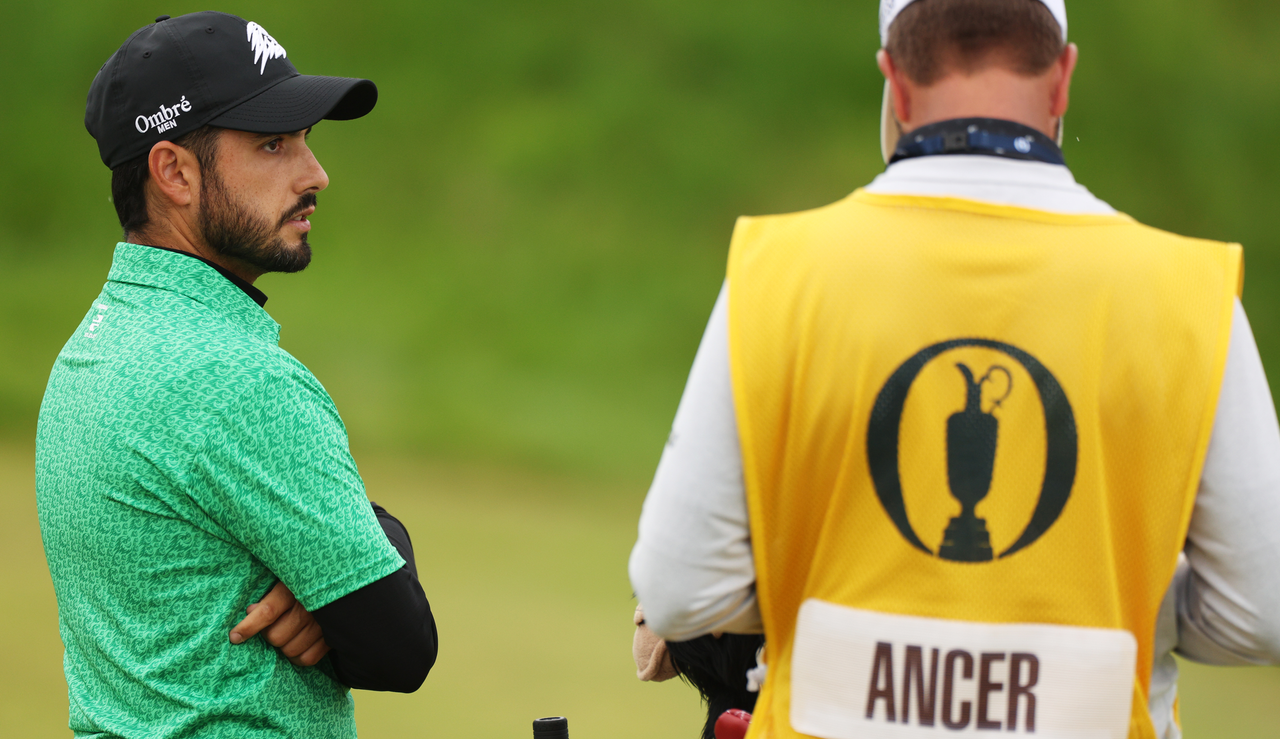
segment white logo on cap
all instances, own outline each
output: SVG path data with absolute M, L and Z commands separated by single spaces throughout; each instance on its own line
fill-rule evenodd
M 168 106 L 161 104 L 157 113 L 146 115 L 140 115 L 135 118 L 135 128 L 140 133 L 145 133 L 152 129 L 159 133 L 176 128 L 178 124 L 176 120 L 181 114 L 192 110 L 192 105 L 184 94 L 178 103 Z
M 267 61 L 271 59 L 282 58 L 287 56 L 285 49 L 269 34 L 258 24 L 254 22 L 249 22 L 246 27 L 248 40 L 254 53 L 253 63 L 258 65 L 261 61 L 260 75 L 264 74 Z

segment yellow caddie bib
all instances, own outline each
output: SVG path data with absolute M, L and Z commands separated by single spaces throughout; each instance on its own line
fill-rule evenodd
M 1139 224 L 1127 216 L 1072 216 L 944 198 L 875 195 L 860 191 L 835 204 L 806 213 L 739 220 L 728 266 L 730 356 L 769 672 L 748 736 L 846 739 L 989 735 L 1124 739 L 1155 736 L 1146 708 L 1156 616 L 1183 543 L 1212 426 L 1242 269 L 1240 246 L 1179 237 Z

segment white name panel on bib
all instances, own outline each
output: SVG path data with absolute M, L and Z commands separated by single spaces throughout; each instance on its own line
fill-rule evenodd
M 917 617 L 865 611 L 810 598 L 800 610 L 792 659 L 791 724 L 797 732 L 827 739 L 909 739 L 963 735 L 1022 735 L 1055 739 L 1127 739 L 1135 674 L 1137 642 L 1129 631 L 1042 624 L 994 624 Z

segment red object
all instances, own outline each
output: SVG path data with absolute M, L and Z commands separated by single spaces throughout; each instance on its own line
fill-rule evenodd
M 751 719 L 751 713 L 738 709 L 728 709 L 717 719 L 714 729 L 716 739 L 743 739 L 747 732 Z

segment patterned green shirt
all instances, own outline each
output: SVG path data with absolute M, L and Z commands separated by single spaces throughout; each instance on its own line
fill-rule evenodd
M 211 267 L 185 255 L 121 242 L 105 287 L 56 360 L 41 407 L 37 437 L 37 500 L 43 541 L 58 601 L 72 727 L 78 737 L 156 739 L 174 737 L 355 737 L 353 701 L 324 660 L 316 668 L 295 667 L 260 636 L 238 646 L 228 642 L 229 630 L 278 578 L 290 587 L 304 607 L 312 611 L 398 570 L 404 563 L 381 530 L 369 505 L 337 409 L 317 378 L 278 345 L 279 326 L 249 297 Z

